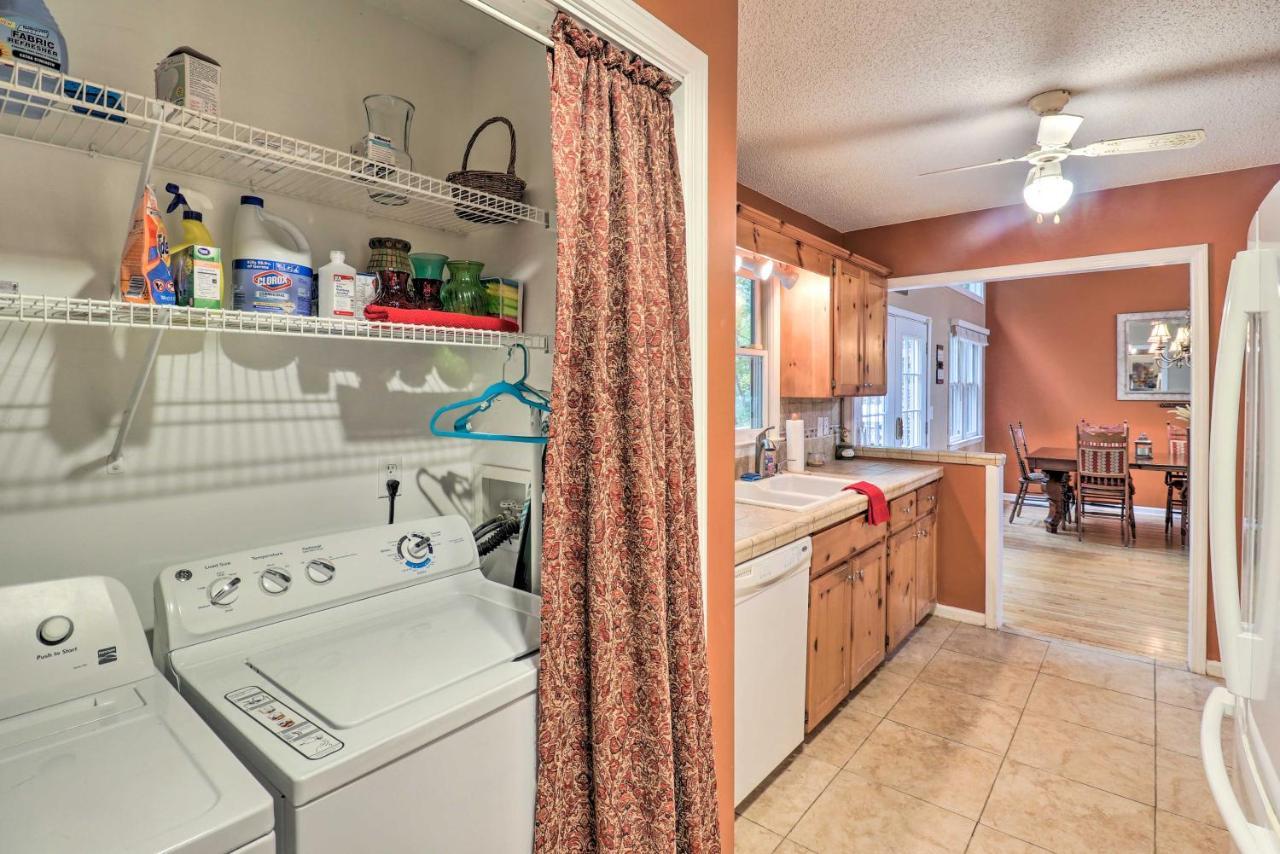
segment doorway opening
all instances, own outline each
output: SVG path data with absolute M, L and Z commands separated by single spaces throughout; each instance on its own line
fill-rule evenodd
M 1204 673 L 1207 624 L 1207 438 L 1209 395 L 1207 337 L 1192 338 L 1200 347 L 1179 370 L 1188 387 L 1180 401 L 1168 397 L 1175 375 L 1157 363 L 1171 351 L 1152 323 L 1143 343 L 1125 344 L 1120 314 L 1179 309 L 1189 321 L 1186 336 L 1209 325 L 1207 249 L 1203 244 L 889 279 L 890 289 L 904 290 L 974 281 L 985 282 L 992 334 L 986 357 L 985 450 L 1007 452 L 1002 492 L 1015 495 L 1021 472 L 1009 423 L 1035 424 L 1039 434 L 1028 429 L 1024 455 L 1030 471 L 1076 467 L 1075 427 L 1082 419 L 1090 424 L 1116 425 L 1127 418 L 1121 411 L 1126 381 L 1164 396 L 1166 405 L 1190 406 L 1184 421 L 1148 398 L 1142 416 L 1132 415 L 1126 451 L 1135 477 L 1132 520 L 1133 546 L 1121 547 L 1121 521 L 1097 516 L 1098 507 L 1087 505 L 1083 535 L 1076 530 L 1075 506 L 1068 512 L 1060 499 L 1056 521 L 1050 507 L 1026 505 L 1018 515 L 1006 504 L 1000 547 L 989 551 L 986 602 L 987 624 L 1106 646 Z M 1086 328 L 1072 319 L 1081 308 L 1100 309 L 1084 295 L 1090 275 L 1108 273 L 1115 277 L 1180 276 L 1180 300 L 1127 312 L 1108 302 L 1110 328 Z M 1058 293 L 1071 302 L 1072 310 L 1045 302 L 1040 313 L 1011 326 L 998 316 L 1001 292 L 1028 297 L 1031 290 L 1051 287 L 1046 277 L 1063 277 Z M 1174 492 L 1185 504 L 1174 511 L 1175 522 L 1166 538 L 1165 521 L 1171 428 L 1190 428 L 1184 446 L 1185 487 Z M 1010 408 L 997 405 L 990 388 L 1013 383 L 1027 393 Z M 1155 460 L 1138 459 L 1137 434 L 1146 432 Z M 1003 348 L 996 338 L 1017 339 L 1017 348 Z M 1184 512 L 1188 520 L 1184 550 L 1180 520 Z M 1093 394 L 1078 391 L 1087 373 Z M 1111 283 L 1111 292 L 1141 292 Z

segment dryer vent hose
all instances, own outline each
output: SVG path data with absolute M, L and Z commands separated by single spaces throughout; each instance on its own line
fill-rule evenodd
M 487 555 L 515 536 L 520 532 L 522 525 L 520 517 L 512 518 L 505 516 L 500 516 L 486 522 L 476 528 L 473 533 L 476 539 L 478 551 L 481 557 Z

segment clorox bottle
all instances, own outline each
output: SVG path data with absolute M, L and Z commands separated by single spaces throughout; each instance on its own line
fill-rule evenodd
M 258 196 L 242 195 L 234 225 L 233 306 L 236 310 L 269 312 L 300 315 L 312 315 L 313 273 L 310 246 L 300 230 L 289 221 L 265 211 L 263 200 Z M 291 245 L 278 241 L 272 232 L 287 238 Z

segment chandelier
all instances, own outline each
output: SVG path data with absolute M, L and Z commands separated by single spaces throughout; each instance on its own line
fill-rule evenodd
M 1149 346 L 1148 351 L 1162 367 L 1182 367 L 1189 366 L 1191 362 L 1191 343 L 1189 325 L 1178 326 L 1176 333 L 1171 334 L 1167 322 L 1161 321 L 1154 324 L 1147 342 Z

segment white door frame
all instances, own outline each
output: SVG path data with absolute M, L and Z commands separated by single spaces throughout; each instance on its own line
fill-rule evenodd
M 933 342 L 932 317 L 891 305 L 887 309 L 887 314 L 922 323 L 925 328 L 925 337 L 923 351 L 921 355 L 921 390 L 923 411 L 922 423 L 924 448 L 928 448 L 932 417 L 930 396 L 932 383 L 929 368 L 932 364 L 930 349 Z M 901 371 L 901 352 L 896 354 L 896 363 Z M 897 409 L 901 410 L 901 401 Z M 888 414 L 888 407 L 886 407 L 886 418 Z
M 708 281 L 709 239 L 708 150 L 708 59 L 706 54 L 632 0 L 556 0 L 556 6 L 616 45 L 631 50 L 662 69 L 681 84 L 672 95 L 675 129 L 685 207 L 689 305 L 689 324 L 695 435 L 695 458 L 700 561 L 705 619 L 708 525 L 707 473 L 708 469 Z
M 1208 244 L 1199 244 L 999 266 L 995 267 L 889 278 L 889 289 L 910 289 L 954 283 L 958 281 L 998 281 L 1183 264 L 1188 265 L 1190 284 L 1191 325 L 1200 343 L 1199 355 L 1192 361 L 1191 430 L 1191 493 L 1190 568 L 1188 634 L 1188 666 L 1194 673 L 1206 672 L 1206 654 L 1209 562 L 1206 526 L 1208 506 L 1208 432 L 1210 404 L 1208 334 L 1211 324 L 1209 293 Z M 1003 620 L 998 608 L 1003 595 L 999 550 L 989 548 L 986 570 L 987 582 L 986 608 L 997 624 Z M 995 529 L 1003 538 L 1003 528 L 997 525 Z

